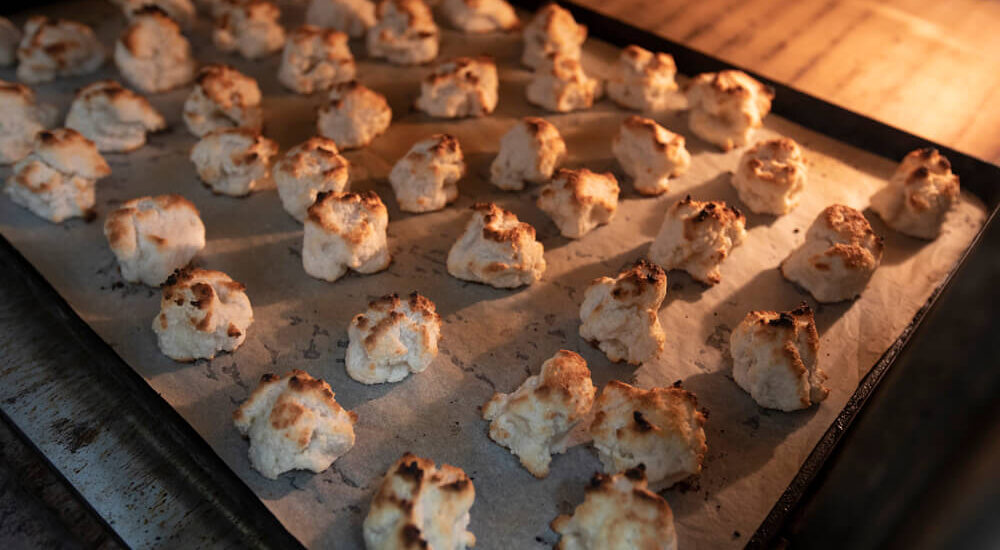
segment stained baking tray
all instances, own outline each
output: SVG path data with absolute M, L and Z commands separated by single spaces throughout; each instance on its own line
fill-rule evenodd
M 122 395 L 121 407 L 137 407 L 146 421 L 156 423 L 167 428 L 148 436 L 156 439 L 155 446 L 188 455 L 191 461 L 172 464 L 186 473 L 182 478 L 199 487 L 201 493 L 215 496 L 209 503 L 225 512 L 221 517 L 238 525 L 238 530 L 263 546 L 288 547 L 291 537 L 239 478 L 216 455 L 199 434 L 95 333 L 5 239 L 0 254 L 4 265 L 13 267 L 4 271 L 3 277 L 15 277 L 30 287 L 43 305 L 73 337 L 81 353 Z M 916 147 L 936 146 L 951 159 L 957 173 L 961 174 L 964 187 L 986 203 L 991 213 L 986 225 L 994 223 L 998 199 L 996 182 L 1000 181 L 1000 170 L 991 165 L 848 111 L 776 83 L 772 83 L 777 90 L 774 112 L 806 127 L 894 161 Z M 815 447 L 797 475 L 749 543 L 753 546 L 767 545 L 785 520 L 880 381 L 940 293 L 940 287 L 896 341 L 864 378 L 846 406 Z M 728 64 L 587 9 L 568 5 L 580 22 L 589 26 L 591 35 L 618 46 L 635 43 L 649 49 L 671 53 L 685 72 L 691 74 L 730 68 Z M 955 265 L 943 287 L 956 282 L 954 275 L 964 260 Z M 541 4 L 534 2 L 516 2 L 524 7 L 533 8 Z M 965 253 L 977 248 L 982 231 Z

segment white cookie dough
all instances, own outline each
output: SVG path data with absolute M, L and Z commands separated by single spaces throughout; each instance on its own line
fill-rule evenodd
M 236 52 L 248 59 L 258 59 L 280 50 L 285 42 L 285 31 L 279 22 L 280 10 L 276 3 L 265 0 L 249 0 L 227 10 L 216 19 L 212 36 L 213 42 L 222 52 Z
M 328 89 L 336 84 L 352 81 L 356 71 L 354 58 L 348 45 L 348 37 L 345 33 L 329 29 L 323 29 L 310 25 L 304 25 L 293 31 L 286 40 L 278 75 L 279 81 L 288 88 L 298 93 L 307 94 Z
M 304 228 L 302 260 L 305 271 L 311 276 L 331 282 L 336 281 L 350 269 L 363 274 L 369 274 L 384 270 L 389 266 L 391 259 L 387 244 L 386 230 L 388 222 L 387 209 L 377 194 L 371 191 L 360 193 L 322 193 L 308 210 Z
M 960 193 L 959 177 L 952 172 L 950 162 L 934 148 L 926 148 L 913 151 L 906 156 L 889 181 L 888 185 L 871 198 L 871 207 L 890 228 L 913 237 L 929 240 L 935 239 L 940 233 L 947 214 L 957 201 Z
M 607 83 L 608 96 L 621 107 L 647 112 L 661 112 L 678 105 L 678 86 L 675 81 L 676 67 L 673 57 L 668 54 L 659 52 L 655 53 L 635 45 L 630 45 L 623 50 Z
M 217 129 L 241 127 L 259 131 L 263 128 L 263 117 L 261 103 L 262 96 L 259 86 L 255 80 L 226 65 L 214 64 L 203 67 L 197 77 L 195 87 L 185 101 L 183 109 L 183 118 L 191 133 L 199 137 Z
M 565 158 L 567 152 L 565 143 L 557 128 L 546 120 L 535 117 L 525 117 L 511 128 L 501 139 L 499 152 L 491 165 L 491 182 L 501 190 L 514 191 L 525 189 L 525 182 L 542 183 L 548 181 Z
M 732 183 L 742 201 L 751 211 L 758 213 L 780 215 L 787 213 L 796 206 L 806 183 L 807 169 L 798 144 L 789 138 L 778 138 L 759 142 L 745 152 L 733 177 Z
M 727 151 L 748 143 L 755 129 L 760 127 L 765 116 L 769 113 L 775 91 L 741 71 L 726 70 L 716 73 L 703 73 L 692 79 L 687 91 L 689 110 L 689 127 L 699 137 Z
M 467 33 L 486 33 L 511 30 L 517 27 L 519 20 L 513 7 L 504 0 L 444 0 L 441 4 L 441 11 L 452 27 Z
M 552 54 L 560 54 L 566 57 L 579 60 L 581 56 L 582 45 L 587 37 L 587 27 L 577 24 L 570 12 L 554 3 L 549 3 L 538 10 L 531 20 L 525 27 L 523 32 L 524 48 L 522 56 L 522 63 L 529 67 L 536 68 L 543 64 L 544 60 Z
M 74 129 L 95 143 L 100 152 L 128 152 L 142 147 L 146 142 L 146 132 L 156 132 L 166 128 L 166 123 L 162 115 L 154 109 L 145 97 L 123 87 L 120 83 L 110 80 L 93 82 L 78 90 L 66 119 L 66 127 Z
M 577 59 L 561 54 L 552 54 L 539 62 L 526 88 L 526 95 L 528 102 L 554 112 L 568 112 L 578 110 L 589 109 L 602 93 L 600 80 L 587 76 Z
M 714 285 L 721 282 L 720 266 L 734 248 L 746 239 L 745 219 L 742 213 L 720 201 L 695 201 L 688 196 L 669 207 L 657 236 L 649 250 L 649 258 L 666 270 L 675 269 L 684 270 L 696 280 L 707 285 Z
M 658 311 L 666 295 L 667 277 L 663 270 L 657 265 L 641 259 L 631 267 L 622 271 L 615 277 L 600 277 L 591 282 L 585 291 L 580 310 L 581 325 L 579 331 L 580 337 L 594 343 L 614 362 L 624 361 L 638 365 L 655 358 L 663 351 L 665 335 L 658 318 Z
M 276 142 L 260 135 L 258 132 L 244 128 L 233 128 L 212 131 L 201 138 L 191 151 L 190 158 L 195 165 L 199 178 L 215 193 L 238 197 L 247 195 L 257 186 L 258 182 L 269 175 L 271 158 L 277 154 L 278 147 Z
M 302 370 L 293 370 L 281 377 L 271 374 L 263 375 L 257 387 L 250 396 L 233 414 L 233 422 L 238 431 L 250 441 L 249 454 L 251 465 L 267 479 L 276 479 L 283 473 L 298 469 L 309 470 L 316 473 L 323 472 L 352 448 L 355 442 L 354 426 L 358 415 L 341 407 L 328 383 L 321 379 L 316 379 Z
M 648 196 L 659 195 L 669 190 L 669 181 L 687 171 L 691 163 L 691 157 L 685 146 L 685 138 L 668 130 L 651 119 L 632 115 L 624 120 L 612 144 L 612 150 L 616 158 L 627 174 L 633 178 L 633 185 L 640 194 Z
M 284 209 L 291 215 L 300 221 L 304 221 L 307 215 L 307 210 L 315 201 L 320 192 L 345 192 L 349 182 L 349 162 L 340 155 L 335 143 L 330 139 L 319 137 L 313 137 L 289 150 L 274 166 L 272 173 Z
M 234 281 L 225 273 L 197 268 L 189 268 L 174 272 L 163 285 L 160 312 L 153 320 L 152 326 L 162 353 L 175 361 L 188 362 L 200 359 L 213 359 L 218 352 L 234 352 L 245 340 L 247 330 L 253 321 L 253 312 L 243 284 Z
M 123 279 L 156 287 L 163 283 L 173 272 L 186 266 L 205 245 L 205 227 L 195 205 L 180 195 L 170 194 L 129 200 L 107 215 L 104 225 L 104 234 L 118 262 Z
M 317 130 L 320 135 L 334 140 L 341 149 L 349 149 L 367 146 L 373 139 L 387 130 L 392 120 L 392 112 L 384 96 L 356 82 L 355 81 L 334 86 L 329 92 L 329 99 L 318 111 Z
M 459 57 L 439 64 L 421 83 L 421 94 L 415 102 L 416 108 L 434 117 L 446 118 L 479 117 L 490 114 L 495 110 L 498 100 L 498 89 L 499 83 L 495 61 L 486 55 L 478 57 Z
M 95 72 L 102 66 L 106 58 L 106 53 L 98 38 L 90 27 L 79 22 L 62 19 L 53 20 L 41 15 L 36 15 L 29 18 L 25 24 L 23 37 L 17 49 L 18 64 L 16 72 L 18 80 L 30 84 L 48 82 L 60 77 L 78 76 Z
M 32 150 L 35 136 L 41 131 L 52 126 L 55 122 L 58 111 L 56 106 L 38 103 L 35 92 L 26 85 L 0 80 L 0 164 L 12 164 L 28 155 Z
M 159 93 L 186 85 L 194 79 L 196 70 L 196 63 L 192 55 L 190 43 L 183 35 L 177 23 L 168 17 L 161 10 L 145 8 L 133 14 L 131 21 L 115 44 L 114 57 L 115 64 L 125 80 L 133 86 L 147 93 Z
M 518 389 L 509 394 L 497 393 L 482 407 L 483 418 L 490 422 L 489 435 L 495 442 L 507 448 L 520 459 L 521 464 L 536 477 L 543 478 L 548 475 L 552 455 L 565 452 L 569 433 L 591 409 L 596 393 L 586 361 L 577 353 L 561 350 L 544 362 L 538 375 L 529 376 Z
M 452 247 L 447 258 L 448 273 L 459 279 L 487 284 L 499 288 L 514 288 L 531 284 L 541 279 L 546 267 L 543 245 L 536 240 L 535 229 L 529 224 L 519 221 L 516 215 L 492 203 L 477 203 L 472 207 L 473 215 L 463 234 Z
M 383 58 L 392 63 L 402 65 L 414 65 L 428 62 L 437 57 L 439 49 L 439 31 L 429 8 L 420 0 L 381 0 L 377 7 L 377 23 L 367 31 L 367 46 L 369 56 L 373 58 Z
M 440 210 L 458 198 L 457 182 L 464 176 L 466 168 L 461 147 L 457 139 L 447 134 L 436 134 L 414 144 L 408 152 L 393 166 L 388 178 L 402 211 L 419 213 Z
M 557 171 L 551 182 L 542 187 L 536 205 L 551 218 L 565 238 L 579 239 L 599 226 L 610 223 L 615 214 L 618 204 L 619 187 L 616 178 L 610 173 L 596 173 L 584 168 L 575 170 L 561 169 Z
M 441 326 L 441 318 L 436 312 L 435 303 L 413 291 L 405 301 L 396 294 L 390 294 L 369 303 L 368 309 L 353 318 L 348 328 L 349 343 L 345 359 L 347 373 L 352 379 L 365 384 L 374 384 L 401 381 L 411 373 L 420 373 L 427 369 L 437 355 Z

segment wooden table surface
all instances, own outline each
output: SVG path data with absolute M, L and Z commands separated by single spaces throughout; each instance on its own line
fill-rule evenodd
M 575 0 L 578 3 L 682 43 L 834 103 L 991 162 L 1000 164 L 1000 2 L 989 0 L 886 0 L 881 2 L 850 0 L 627 0 Z

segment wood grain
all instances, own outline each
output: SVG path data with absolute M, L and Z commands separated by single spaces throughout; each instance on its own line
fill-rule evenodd
M 1000 31 L 1000 3 L 988 0 L 886 0 L 882 2 L 847 0 L 706 0 L 696 3 L 679 0 L 575 0 L 581 4 L 714 55 L 837 104 L 991 162 L 1000 164 Z

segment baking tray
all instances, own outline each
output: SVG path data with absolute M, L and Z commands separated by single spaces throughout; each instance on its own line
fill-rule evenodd
M 181 445 L 196 459 L 202 472 L 230 487 L 223 494 L 233 494 L 234 487 L 242 487 L 253 494 L 179 414 L 152 390 L 145 380 L 123 361 L 87 326 L 30 265 L 5 241 L 1 253 L 5 264 L 21 267 L 11 270 L 37 288 L 47 309 L 56 312 L 62 323 L 74 327 L 74 337 L 85 345 L 84 354 L 98 357 L 104 375 L 123 384 L 131 395 L 141 396 L 140 406 L 152 407 L 153 418 L 171 427 L 164 435 L 164 445 Z M 774 108 L 775 113 L 816 131 L 895 161 L 912 149 L 933 144 L 916 137 L 779 85 L 775 84 L 778 93 Z M 865 377 L 843 411 L 813 450 L 798 474 L 750 542 L 759 546 L 770 540 L 865 402 L 940 292 L 938 288 L 908 327 Z M 588 25 L 593 36 L 619 46 L 635 43 L 651 49 L 672 53 L 686 74 L 729 68 L 725 63 L 586 9 L 569 5 L 579 21 Z M 962 174 L 963 186 L 985 202 L 994 215 L 997 204 L 996 187 L 993 182 L 1000 181 L 997 168 L 944 147 L 937 146 L 951 159 L 957 173 Z M 270 513 L 257 498 L 245 499 L 246 491 L 234 499 L 243 505 L 240 514 L 262 513 L 270 517 Z M 271 535 L 261 534 L 260 541 L 273 541 L 283 530 L 279 523 Z M 274 526 L 278 522 L 251 521 L 249 526 Z M 536 7 L 539 3 L 517 2 L 525 7 Z M 972 250 L 978 243 L 978 236 L 967 250 Z M 961 261 L 955 265 L 952 274 L 962 265 Z M 987 223 L 992 223 L 995 216 L 991 215 Z M 946 284 L 952 283 L 950 274 Z

